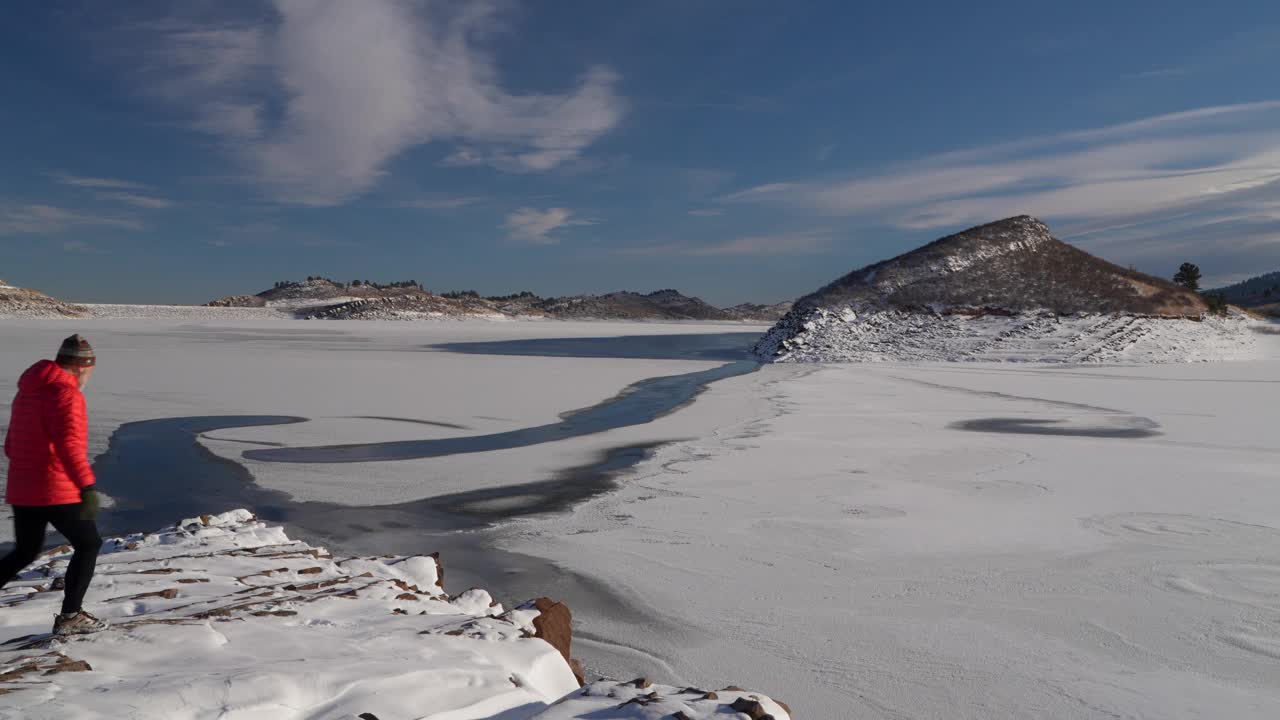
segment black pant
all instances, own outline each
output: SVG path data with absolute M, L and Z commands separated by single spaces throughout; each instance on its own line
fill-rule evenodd
M 68 614 L 80 612 L 83 600 L 94 574 L 97 558 L 102 542 L 94 520 L 81 518 L 81 504 L 38 507 L 30 506 L 14 506 L 15 549 L 0 561 L 0 588 L 6 585 L 20 572 L 34 561 L 43 549 L 47 525 L 51 525 L 68 540 L 74 550 L 65 577 L 65 591 L 62 612 Z

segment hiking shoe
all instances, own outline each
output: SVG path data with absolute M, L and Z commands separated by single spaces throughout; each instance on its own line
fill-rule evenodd
M 81 611 L 70 617 L 60 615 L 56 616 L 53 631 L 54 636 L 66 636 L 92 634 L 108 629 L 108 623 L 97 618 L 85 611 Z

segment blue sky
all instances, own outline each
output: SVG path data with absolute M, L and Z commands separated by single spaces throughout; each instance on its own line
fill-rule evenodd
M 431 288 L 554 294 L 675 287 L 719 304 L 796 298 L 847 271 L 975 224 L 1022 212 L 1040 216 L 1063 238 L 1117 263 L 1168 276 L 1186 259 L 1199 263 L 1210 281 L 1229 281 L 1280 268 L 1280 2 L 1113 2 L 860 3 L 697 0 L 420 3 L 377 0 L 111 3 L 54 1 L 6 6 L 0 41 L 0 278 L 77 301 L 200 302 L 318 273 L 340 279 L 417 279 Z

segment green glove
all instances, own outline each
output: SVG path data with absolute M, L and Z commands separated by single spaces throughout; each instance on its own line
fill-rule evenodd
M 91 521 L 95 519 L 99 512 L 101 505 L 101 500 L 96 490 L 92 485 L 81 489 L 80 518 L 86 521 Z

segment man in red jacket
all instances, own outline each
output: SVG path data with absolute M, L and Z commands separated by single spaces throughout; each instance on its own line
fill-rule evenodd
M 21 570 L 33 562 L 43 548 L 47 525 L 51 525 L 71 543 L 74 551 L 66 572 L 63 607 L 54 624 L 54 635 L 86 634 L 106 629 L 106 624 L 81 609 L 83 599 L 93 576 L 102 541 L 94 521 L 100 504 L 95 488 L 95 478 L 87 457 L 87 414 L 83 391 L 97 362 L 89 343 L 78 334 L 64 340 L 55 361 L 41 360 L 21 375 L 4 446 L 9 462 L 6 502 L 14 507 L 15 549 L 0 561 L 0 588 L 12 580 Z

